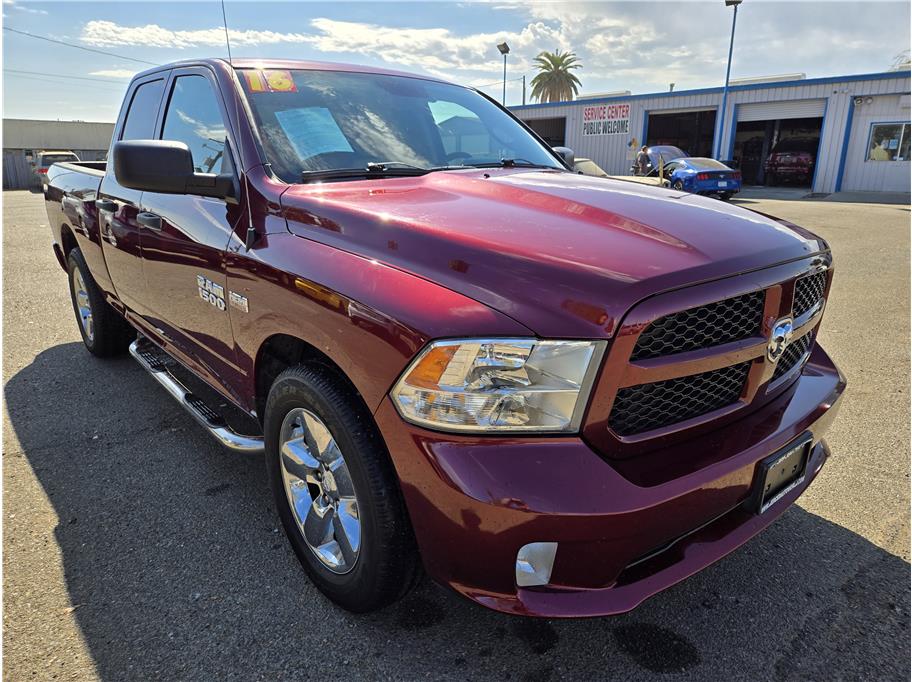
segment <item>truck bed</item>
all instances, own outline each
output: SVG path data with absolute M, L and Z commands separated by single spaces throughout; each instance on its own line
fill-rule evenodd
M 53 165 L 70 172 L 79 172 L 100 177 L 104 176 L 107 164 L 107 161 L 84 161 L 80 162 L 62 162 L 53 164 Z

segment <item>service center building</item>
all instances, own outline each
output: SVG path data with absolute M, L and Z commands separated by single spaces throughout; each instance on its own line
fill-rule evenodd
M 591 159 L 612 175 L 627 175 L 640 145 L 670 144 L 681 148 L 691 156 L 713 157 L 732 162 L 742 173 L 745 185 L 804 186 L 813 192 L 858 191 L 910 191 L 910 71 L 894 71 L 874 74 L 808 79 L 801 76 L 735 81 L 731 83 L 725 112 L 721 115 L 722 87 L 637 95 L 609 95 L 566 102 L 515 106 L 510 109 L 552 145 L 572 147 L 577 156 Z M 790 160 L 807 168 L 799 173 L 776 165 Z

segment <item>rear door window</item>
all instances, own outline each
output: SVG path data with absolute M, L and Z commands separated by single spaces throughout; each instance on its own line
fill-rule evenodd
M 226 129 L 216 95 L 210 81 L 202 75 L 191 74 L 178 76 L 175 80 L 166 112 L 161 139 L 184 142 L 190 148 L 195 172 L 208 173 L 219 173 L 231 166 L 225 162 Z
M 164 80 L 156 80 L 141 84 L 135 91 L 129 107 L 121 136 L 121 140 L 146 139 L 153 139 L 155 135 L 155 124 L 163 92 Z

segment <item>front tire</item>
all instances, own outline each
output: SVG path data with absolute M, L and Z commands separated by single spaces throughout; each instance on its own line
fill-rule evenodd
M 379 609 L 401 598 L 414 584 L 420 566 L 411 527 L 391 461 L 369 411 L 333 371 L 317 366 L 295 366 L 281 373 L 270 390 L 265 410 L 265 434 L 268 474 L 279 516 L 289 541 L 310 579 L 328 598 L 349 611 L 366 612 Z
M 121 315 L 114 310 L 105 300 L 103 294 L 93 278 L 81 252 L 77 247 L 70 251 L 67 261 L 71 299 L 78 326 L 84 343 L 89 352 L 98 357 L 109 357 L 123 353 L 135 336 L 135 332 Z

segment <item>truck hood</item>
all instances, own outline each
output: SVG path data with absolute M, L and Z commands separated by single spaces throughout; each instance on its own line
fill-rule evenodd
M 510 316 L 543 337 L 611 337 L 624 313 L 636 302 L 656 293 L 756 270 L 826 250 L 826 243 L 801 228 L 716 200 L 626 181 L 595 178 L 560 171 L 507 169 L 434 172 L 418 177 L 291 186 L 280 198 L 291 233 L 374 259 L 434 281 Z

